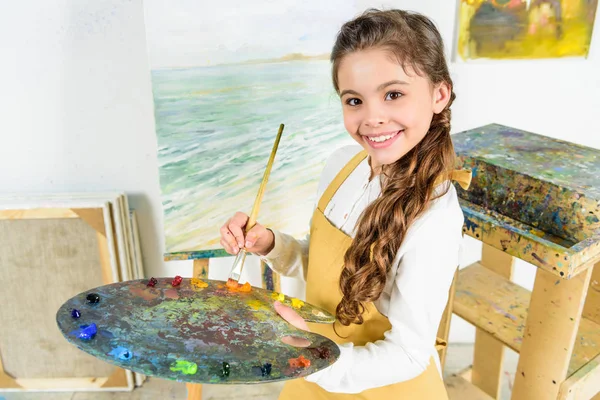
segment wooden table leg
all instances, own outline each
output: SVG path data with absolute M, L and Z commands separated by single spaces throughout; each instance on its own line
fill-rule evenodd
M 512 399 L 518 400 L 545 399 L 556 399 L 561 385 L 565 379 L 572 354 L 576 336 L 593 268 L 589 268 L 569 280 L 562 279 L 542 269 L 537 270 L 528 313 L 513 390 Z
M 480 328 L 476 328 L 476 333 L 472 374 L 472 383 L 474 384 L 494 399 L 499 399 L 503 374 L 504 345 Z M 492 271 L 501 276 L 510 280 L 512 277 L 514 265 L 514 257 L 487 244 L 483 244 L 481 264 Z
M 193 262 L 193 277 L 195 278 L 204 279 L 208 279 L 209 267 L 209 260 L 208 258 L 205 258 L 201 259 L 194 259 Z
M 585 304 L 583 312 L 583 316 L 599 324 L 600 324 L 600 263 L 596 263 L 594 267 L 591 278 L 589 286 L 589 290 L 587 295 Z
M 187 393 L 187 400 L 202 400 L 202 384 L 186 383 Z

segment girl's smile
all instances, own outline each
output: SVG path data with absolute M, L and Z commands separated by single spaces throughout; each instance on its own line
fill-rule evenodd
M 402 134 L 403 130 L 397 130 L 399 131 L 386 132 L 361 135 L 368 145 L 375 149 L 381 148 L 385 148 L 392 145 L 398 136 Z

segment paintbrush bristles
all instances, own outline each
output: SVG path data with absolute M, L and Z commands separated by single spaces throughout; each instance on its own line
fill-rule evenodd
M 263 178 L 248 221 L 246 225 L 245 231 L 248 232 L 255 225 L 259 210 L 262 199 L 271 170 L 280 140 L 284 128 L 284 124 L 280 124 L 279 130 L 277 134 L 276 139 L 274 144 L 264 173 Z

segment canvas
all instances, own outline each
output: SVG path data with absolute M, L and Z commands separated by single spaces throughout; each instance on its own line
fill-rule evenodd
M 460 0 L 459 13 L 458 41 L 457 50 L 463 60 L 484 58 L 491 59 L 530 59 L 568 57 L 586 57 L 589 50 L 598 0 Z
M 154 102 L 161 191 L 165 225 L 166 259 L 182 259 L 222 255 L 219 228 L 237 211 L 250 212 L 280 124 L 286 124 L 259 213 L 258 222 L 300 237 L 307 233 L 311 214 L 315 205 L 318 180 L 327 157 L 337 148 L 353 142 L 343 127 L 340 101 L 332 86 L 329 56 L 336 34 L 343 23 L 362 11 L 350 1 L 338 0 L 324 2 L 316 0 L 198 2 L 178 0 L 168 2 L 149 0 L 144 2 L 148 46 Z

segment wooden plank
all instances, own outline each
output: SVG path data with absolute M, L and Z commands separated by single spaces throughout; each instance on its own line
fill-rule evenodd
M 512 219 L 506 216 L 459 198 L 459 202 L 465 217 L 464 233 L 482 242 L 501 250 L 551 273 L 562 279 L 569 279 L 587 268 L 586 264 L 598 262 L 600 258 L 600 246 L 596 246 L 592 241 L 576 243 L 549 234 L 536 228 Z
M 99 232 L 96 233 L 98 244 L 98 248 L 100 260 L 102 275 L 102 280 L 104 284 L 109 284 L 115 282 L 113 275 L 113 265 L 111 261 L 111 256 L 109 251 L 108 242 L 106 236 Z
M 530 301 L 530 295 L 529 291 L 489 270 L 478 263 L 474 263 L 470 266 L 460 270 L 457 285 L 454 303 L 454 313 L 477 327 L 482 329 L 518 353 L 521 351 L 526 318 Z M 580 324 L 572 358 L 569 367 L 569 375 L 580 369 L 600 353 L 600 325 L 582 317 Z M 558 285 L 568 281 L 554 278 L 553 285 Z M 551 304 L 552 309 L 558 307 Z
M 71 210 L 87 223 L 95 230 L 105 236 L 106 235 L 104 217 L 102 208 L 72 208 Z
M 187 393 L 187 400 L 202 400 L 202 386 L 203 385 L 199 384 L 186 383 Z
M 21 388 L 21 386 L 17 384 L 14 378 L 5 373 L 3 367 L 1 354 L 0 356 L 0 389 L 12 389 Z
M 32 209 L 22 209 L 0 210 L 0 220 L 5 219 L 42 219 L 65 218 L 80 218 L 79 215 L 70 209 L 66 208 L 34 208 Z
M 19 389 L 2 389 L 8 392 L 42 392 L 87 391 L 102 391 L 106 392 L 123 391 L 131 391 L 133 387 L 103 387 L 109 378 L 105 377 L 100 378 L 96 377 L 82 377 L 80 378 L 43 378 L 37 379 L 33 378 L 21 379 L 16 380 L 20 387 Z
M 281 275 L 273 271 L 273 279 L 274 289 L 272 289 L 276 292 L 281 293 Z
M 584 317 L 593 321 L 600 324 L 600 263 L 597 263 L 593 268 L 592 274 L 585 304 L 583 312 Z
M 472 374 L 472 382 L 490 396 L 495 399 L 499 399 L 503 374 L 504 347 L 503 343 L 495 339 L 482 329 L 476 327 L 476 333 Z M 512 279 L 514 264 L 514 257 L 504 252 L 484 243 L 482 250 L 482 257 L 481 264 L 490 270 L 508 280 Z
M 491 400 L 492 398 L 480 389 L 459 375 L 454 375 L 444 379 L 445 386 L 448 394 L 449 400 Z
M 476 329 L 476 334 L 473 361 L 472 383 L 494 399 L 500 399 L 501 386 L 503 375 L 504 347 L 502 343 L 494 338 L 482 329 Z
M 133 383 L 131 379 L 131 374 L 127 374 L 125 370 L 120 368 L 115 368 L 115 370 L 107 379 L 102 385 L 101 387 L 106 388 L 116 388 L 129 387 L 133 387 Z
M 457 268 L 449 291 L 447 304 L 438 327 L 437 337 L 443 340 L 448 343 L 451 321 L 453 313 L 453 306 L 454 296 L 456 284 L 458 277 L 458 270 Z M 447 351 L 447 345 L 443 348 L 437 351 L 440 359 L 440 363 L 442 371 L 444 370 Z
M 588 287 L 590 280 L 592 269 L 588 269 L 569 280 L 559 280 L 556 285 L 556 277 L 544 270 L 538 268 L 532 294 L 513 390 L 513 399 L 553 399 L 557 398 L 561 383 L 566 379 Z
M 262 288 L 267 290 L 280 292 L 280 283 L 279 279 L 278 274 L 271 269 L 262 259 L 260 263 L 261 272 Z M 279 290 L 276 290 L 276 285 Z
M 576 372 L 561 384 L 558 400 L 569 400 L 600 399 L 600 355 Z
M 120 368 L 116 368 L 114 373 L 108 377 L 92 377 L 70 378 L 38 378 L 14 379 L 4 372 L 0 360 L 0 390 L 10 392 L 43 391 L 61 391 L 76 390 L 80 391 L 91 390 L 98 390 L 123 391 L 133 389 L 133 383 L 127 371 Z
M 209 269 L 209 259 L 194 259 L 193 264 L 193 277 L 201 279 L 208 279 Z

